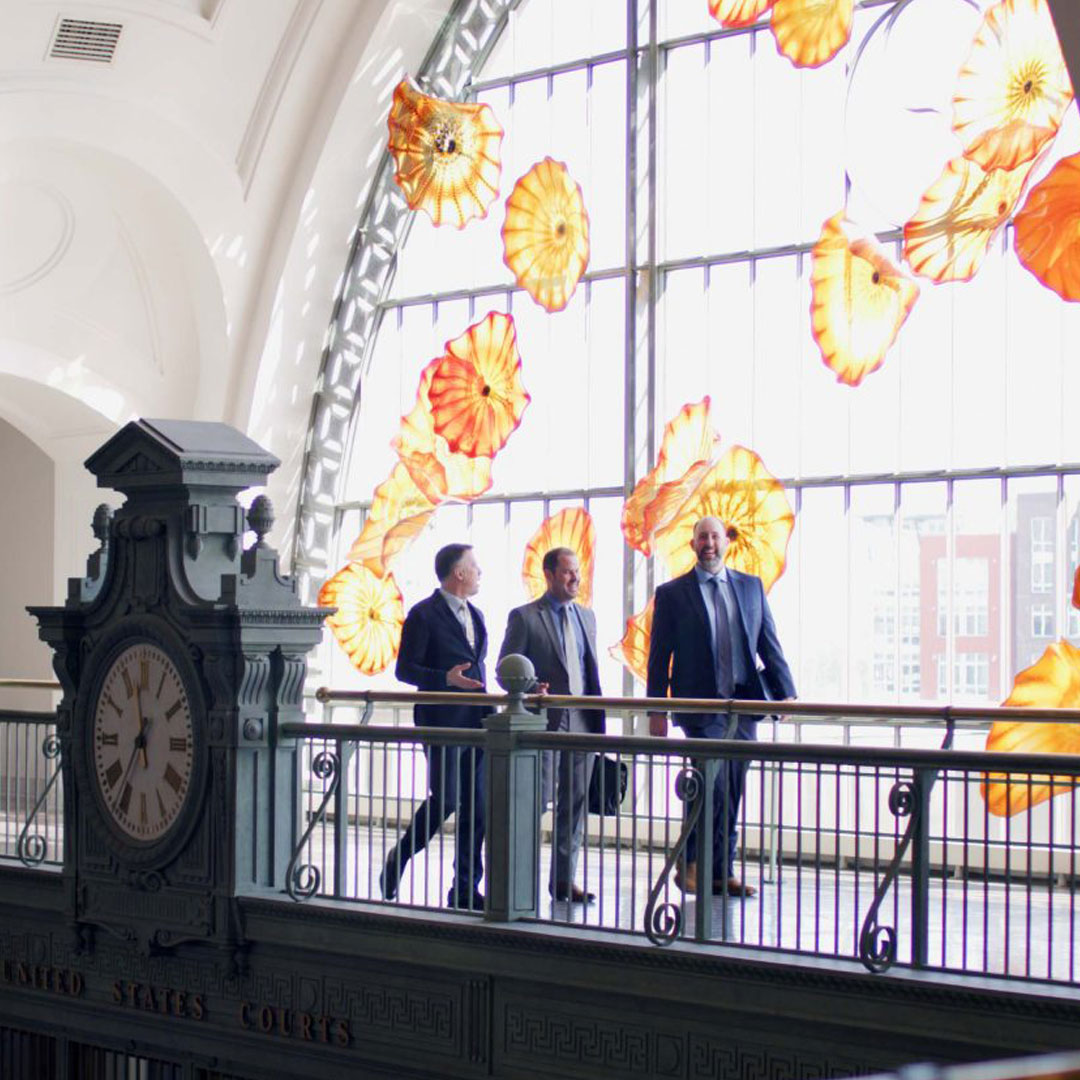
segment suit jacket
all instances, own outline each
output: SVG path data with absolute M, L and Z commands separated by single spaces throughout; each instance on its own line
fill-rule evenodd
M 500 658 L 513 653 L 525 655 L 532 661 L 539 681 L 548 683 L 551 694 L 569 694 L 569 680 L 561 645 L 561 639 L 554 615 L 547 599 L 543 598 L 509 611 L 506 631 L 500 652 Z M 585 631 L 584 693 L 590 695 L 601 695 L 596 654 L 596 622 L 594 612 L 573 602 L 573 610 L 580 618 L 579 624 Z M 605 712 L 596 709 L 583 711 L 590 732 L 603 733 L 605 729 Z M 549 712 L 549 729 L 557 729 L 566 710 L 552 708 Z
M 456 692 L 446 681 L 446 673 L 461 662 L 469 664 L 464 674 L 483 683 L 485 679 L 483 664 L 487 648 L 487 632 L 481 612 L 469 602 L 468 606 L 472 617 L 476 644 L 474 650 L 469 647 L 462 625 L 437 588 L 432 595 L 411 607 L 404 624 L 395 672 L 397 678 L 424 691 Z M 415 705 L 413 722 L 418 726 L 478 728 L 489 710 L 481 706 L 461 705 Z
M 695 571 L 688 572 L 656 589 L 647 673 L 647 696 L 652 697 L 675 697 L 705 698 L 718 696 L 709 620 Z M 791 672 L 784 657 L 760 578 L 727 568 L 739 611 L 747 652 L 745 670 L 751 673 L 746 696 L 752 699 L 771 700 L 795 697 L 795 688 Z M 684 728 L 698 727 L 707 722 L 708 714 L 674 714 L 675 721 Z

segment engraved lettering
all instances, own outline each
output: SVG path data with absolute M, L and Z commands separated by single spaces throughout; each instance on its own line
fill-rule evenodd
M 110 789 L 114 788 L 119 780 L 123 772 L 123 768 L 119 759 L 117 759 L 109 766 L 104 775 Z
M 128 811 L 133 791 L 132 787 L 130 783 L 125 783 L 118 805 L 121 812 L 126 815 Z
M 171 720 L 179 710 L 182 704 L 181 700 L 178 699 L 175 703 L 166 710 L 165 714 L 166 720 L 172 721 Z
M 312 1036 L 311 1030 L 312 1020 L 311 1015 L 305 1012 L 300 1013 L 301 1027 L 301 1036 L 306 1041 L 312 1041 Z
M 99 733 L 99 743 L 103 746 L 118 746 L 118 733 Z
M 179 795 L 183 785 L 183 780 L 170 763 L 166 768 L 164 774 L 164 779 L 175 792 Z
M 124 994 L 122 984 L 118 981 L 114 981 L 112 985 L 112 992 L 113 1002 L 116 1004 L 122 1004 L 124 999 Z
M 266 1033 L 273 1029 L 274 1017 L 273 1012 L 269 1006 L 264 1006 L 259 1010 L 258 1020 L 259 1028 L 262 1032 Z
M 160 699 L 161 694 L 164 684 L 166 676 L 166 671 L 163 669 L 157 690 L 155 694 L 155 699 Z
M 350 1045 L 351 1041 L 351 1035 L 349 1029 L 347 1020 L 337 1020 L 334 1027 L 335 1039 L 336 1044 L 344 1047 Z
M 180 737 L 170 737 L 169 742 L 169 748 L 171 752 L 186 753 L 188 745 L 186 737 Z
M 249 1030 L 251 1026 L 251 1022 L 249 1014 L 249 1006 L 247 1002 L 240 1002 L 240 1024 L 243 1029 Z
M 107 695 L 105 701 L 112 707 L 116 713 L 117 717 L 121 717 L 123 714 L 123 710 L 121 706 L 119 706 L 111 696 Z
M 141 658 L 139 662 L 139 686 L 141 690 L 149 690 L 149 661 L 145 658 Z
M 202 1020 L 205 1014 L 204 1002 L 201 995 L 194 995 L 191 1002 L 192 1010 L 191 1014 L 193 1019 Z
M 127 668 L 123 668 L 121 672 L 127 696 L 129 699 L 134 695 L 135 687 Z

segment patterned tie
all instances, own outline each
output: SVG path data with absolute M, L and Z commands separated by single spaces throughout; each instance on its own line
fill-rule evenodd
M 714 607 L 716 615 L 716 648 L 718 672 L 718 682 L 717 691 L 719 697 L 730 698 L 734 691 L 732 646 L 730 626 L 726 604 L 722 595 L 719 578 L 715 576 L 710 579 Z
M 472 619 L 467 601 L 462 601 L 458 609 L 459 619 L 462 625 L 469 648 L 475 653 L 475 633 Z
M 560 615 L 563 638 L 564 663 L 568 674 L 568 688 L 570 696 L 582 696 L 584 691 L 580 658 L 578 652 L 576 640 L 571 624 L 569 608 L 569 604 L 562 606 Z

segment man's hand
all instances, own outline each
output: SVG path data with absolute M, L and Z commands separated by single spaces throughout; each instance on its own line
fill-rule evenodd
M 550 687 L 548 682 L 538 682 L 533 692 L 541 696 L 547 696 L 549 692 Z
M 662 712 L 648 712 L 649 732 L 650 735 L 656 737 L 666 737 L 668 730 L 668 718 L 666 713 Z
M 465 690 L 484 690 L 484 684 L 479 681 L 465 675 L 464 672 L 470 665 L 467 661 L 451 668 L 446 674 L 446 681 L 449 686 Z

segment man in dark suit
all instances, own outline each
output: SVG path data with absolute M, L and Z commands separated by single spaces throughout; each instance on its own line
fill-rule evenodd
M 424 691 L 483 691 L 485 686 L 483 665 L 487 646 L 487 633 L 481 612 L 467 600 L 478 592 L 481 572 L 470 544 L 451 544 L 440 549 L 435 558 L 435 572 L 441 585 L 427 598 L 413 606 L 405 619 L 396 667 L 397 678 Z M 453 884 L 448 897 L 448 906 L 483 911 L 484 899 L 477 889 L 483 873 L 484 799 L 482 779 L 482 752 L 463 747 L 426 746 L 429 792 L 387 860 L 379 881 L 385 898 L 394 899 L 404 866 L 417 851 L 422 850 L 452 812 L 457 814 Z M 414 724 L 418 727 L 480 728 L 486 709 L 480 705 L 415 705 Z
M 533 602 L 511 610 L 499 658 L 516 652 L 532 660 L 538 681 L 551 693 L 578 696 L 600 694 L 596 646 L 596 623 L 593 611 L 576 603 L 581 580 L 578 557 L 570 548 L 555 548 L 545 554 L 542 565 L 547 585 L 547 593 Z M 577 903 L 591 903 L 596 896 L 573 883 L 584 830 L 587 792 L 595 754 L 565 751 L 557 753 L 553 848 L 549 885 L 552 898 Z M 606 725 L 603 710 L 551 709 L 548 714 L 548 730 L 602 733 Z
M 725 568 L 722 561 L 728 540 L 725 524 L 712 516 L 696 522 L 691 541 L 698 562 L 688 573 L 657 588 L 647 670 L 648 697 L 673 697 L 767 700 L 789 699 L 795 696 L 794 681 L 783 653 L 760 578 Z M 713 891 L 736 896 L 753 896 L 757 890 L 734 875 L 738 815 L 745 782 L 746 761 L 721 760 L 714 789 L 713 840 Z M 738 715 L 731 731 L 726 715 L 675 713 L 675 721 L 689 738 L 754 740 L 760 715 Z M 676 881 L 686 892 L 696 891 L 698 828 L 688 838 L 684 868 L 676 871 Z M 650 735 L 667 735 L 667 713 L 649 713 Z

